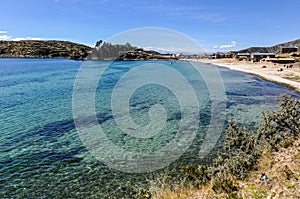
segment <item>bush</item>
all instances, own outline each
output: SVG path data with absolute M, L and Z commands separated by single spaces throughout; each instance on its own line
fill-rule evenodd
M 291 96 L 283 95 L 278 98 L 279 104 L 279 109 L 274 111 L 269 111 L 263 112 L 263 117 L 264 115 L 263 121 L 260 125 L 258 132 L 258 139 L 262 145 L 269 144 L 272 148 L 276 150 L 281 147 L 286 147 L 292 144 L 294 140 L 299 138 L 300 128 L 300 110 L 299 112 L 300 104 L 300 100 L 292 100 Z
M 276 150 L 283 146 L 286 147 L 292 144 L 295 140 L 299 140 L 300 126 L 300 100 L 293 100 L 290 96 L 282 95 L 279 99 L 279 109 L 272 111 L 263 112 L 263 121 L 260 125 L 256 133 L 249 131 L 244 128 L 239 127 L 231 121 L 227 130 L 223 149 L 216 159 L 214 160 L 214 164 L 210 166 L 187 166 L 182 168 L 180 174 L 176 173 L 176 176 L 170 176 L 162 184 L 174 182 L 176 178 L 181 177 L 179 181 L 181 185 L 192 185 L 198 187 L 211 179 L 213 180 L 213 184 L 212 188 L 215 193 L 220 194 L 226 194 L 226 198 L 240 198 L 237 192 L 238 191 L 238 187 L 233 179 L 245 179 L 250 171 L 257 169 L 257 162 L 262 154 L 263 150 L 272 148 Z M 286 179 L 296 178 L 293 172 L 286 166 L 283 171 L 285 175 Z M 258 192 L 253 192 L 251 197 L 256 198 L 264 197 L 266 194 L 263 189 Z M 172 186 L 169 186 L 169 190 L 172 190 Z
M 283 170 L 283 171 L 285 175 L 286 180 L 291 180 L 292 178 L 296 178 L 294 179 L 298 180 L 294 173 L 291 169 L 290 170 L 286 164 Z
M 209 180 L 210 180 L 208 167 L 206 166 L 198 166 L 188 165 L 190 166 L 186 166 L 181 169 L 181 172 L 183 172 L 185 176 L 185 179 L 193 184 L 197 186 L 199 186 L 208 181 Z
M 243 198 L 239 196 L 237 192 L 232 192 L 229 194 L 228 195 L 226 198 L 227 199 L 243 199 Z
M 244 128 L 241 128 L 232 122 L 229 123 L 229 126 L 226 132 L 226 136 L 223 151 L 215 161 L 214 176 L 216 173 L 231 174 L 240 179 L 244 179 L 247 175 L 249 171 L 256 169 L 257 165 L 257 161 L 261 155 L 262 150 L 266 149 L 268 145 L 272 147 L 270 148 L 276 150 L 281 147 L 288 147 L 297 139 L 299 139 L 300 127 L 300 100 L 292 100 L 291 96 L 283 95 L 278 98 L 279 104 L 279 109 L 272 111 L 263 112 L 264 119 L 256 133 L 248 131 Z
M 229 173 L 233 175 L 239 179 L 244 179 L 247 175 L 248 171 L 255 169 L 257 161 L 260 156 L 261 152 L 257 146 L 257 138 L 254 132 L 250 132 L 243 128 L 240 128 L 235 124 L 230 121 L 228 130 L 226 132 L 226 137 L 223 151 L 215 162 L 216 164 L 217 172 L 222 173 L 229 174 Z
M 215 180 L 213 184 L 212 189 L 215 193 L 219 194 L 222 193 L 230 194 L 230 193 L 238 191 L 238 187 L 234 182 L 232 179 L 228 178 L 222 178 Z

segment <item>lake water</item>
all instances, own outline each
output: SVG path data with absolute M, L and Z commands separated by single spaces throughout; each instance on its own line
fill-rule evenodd
M 95 159 L 89 152 L 81 140 L 74 122 L 72 108 L 72 98 L 74 82 L 82 62 L 62 59 L 0 59 L 0 198 L 132 198 L 139 186 L 144 185 L 146 180 L 161 172 L 160 170 L 149 173 L 126 173 Z M 112 115 L 111 104 L 112 93 L 120 78 L 133 69 L 144 64 L 151 65 L 163 65 L 185 76 L 195 92 L 200 105 L 200 119 L 195 138 L 183 155 L 164 170 L 175 169 L 183 165 L 199 163 L 198 152 L 208 127 L 211 116 L 210 111 L 211 105 L 209 90 L 202 77 L 198 75 L 188 62 L 175 62 L 171 64 L 167 61 L 118 61 L 112 63 L 99 80 L 95 96 L 95 108 L 98 121 L 108 138 L 117 146 L 129 151 L 142 153 L 155 151 L 168 144 L 174 137 L 180 123 L 180 103 L 171 89 L 153 83 L 141 87 L 134 92 L 129 101 L 129 111 L 133 121 L 137 124 L 143 126 L 150 122 L 149 113 L 150 107 L 155 104 L 160 104 L 166 108 L 166 123 L 160 132 L 148 138 L 135 138 L 125 133 L 119 129 Z M 269 110 L 276 108 L 276 98 L 281 94 L 286 93 L 298 99 L 299 95 L 285 87 L 265 81 L 250 75 L 222 68 L 218 68 L 223 79 L 226 95 L 226 116 L 225 127 L 228 120 L 232 120 L 251 129 L 255 129 L 262 117 L 261 113 L 262 109 Z M 107 65 L 107 62 L 90 62 L 91 66 L 102 68 Z M 210 65 L 197 63 L 197 67 L 209 70 Z

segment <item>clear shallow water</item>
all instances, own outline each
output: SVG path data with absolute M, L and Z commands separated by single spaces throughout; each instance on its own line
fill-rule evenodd
M 41 198 L 90 197 L 100 198 L 113 197 L 131 197 L 136 188 L 154 174 L 129 174 L 111 169 L 102 163 L 94 159 L 88 152 L 82 143 L 76 131 L 72 115 L 72 94 L 75 77 L 82 62 L 60 59 L 0 59 L 0 198 L 33 197 Z M 116 145 L 130 151 L 154 151 L 165 145 L 174 137 L 180 117 L 180 110 L 176 109 L 178 102 L 170 90 L 153 84 L 145 86 L 137 90 L 130 100 L 130 113 L 133 119 L 137 124 L 144 125 L 149 122 L 148 112 L 151 105 L 159 103 L 165 106 L 167 111 L 167 124 L 160 134 L 155 135 L 152 139 L 135 139 L 130 136 L 119 131 L 111 115 L 110 104 L 111 92 L 120 77 L 133 68 L 143 63 L 158 63 L 156 62 L 114 62 L 99 83 L 96 98 L 96 108 L 98 121 L 108 134 L 107 135 Z M 280 94 L 287 93 L 299 98 L 299 95 L 283 87 L 243 73 L 233 71 L 223 68 L 219 68 L 223 78 L 226 91 L 227 103 L 227 120 L 231 119 L 250 128 L 256 128 L 263 109 L 273 109 L 277 106 L 276 99 Z M 201 106 L 199 131 L 190 149 L 176 162 L 169 167 L 175 168 L 182 165 L 198 163 L 197 154 L 198 150 L 210 120 L 210 102 L 207 88 L 202 79 L 189 69 L 189 63 L 183 62 L 175 62 L 171 65 L 167 62 L 158 62 L 175 69 L 186 76 L 196 93 Z M 95 62 L 95 68 L 104 63 Z M 200 63 L 199 67 L 210 67 Z

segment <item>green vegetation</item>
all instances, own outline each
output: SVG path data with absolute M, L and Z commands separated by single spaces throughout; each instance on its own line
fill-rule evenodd
M 215 161 L 215 166 L 211 169 L 216 173 L 224 175 L 230 174 L 234 176 L 239 179 L 243 179 L 247 177 L 248 171 L 256 168 L 256 164 L 261 152 L 258 146 L 258 141 L 256 136 L 254 132 L 250 132 L 243 128 L 239 128 L 235 123 L 230 122 L 229 127 L 226 133 L 226 138 L 223 150 Z
M 213 184 L 212 189 L 215 193 L 225 193 L 230 194 L 234 192 L 238 191 L 238 188 L 234 181 L 230 178 L 219 178 L 221 179 L 217 179 Z
M 204 166 L 200 165 L 197 167 L 190 165 L 189 165 L 182 168 L 181 171 L 185 176 L 186 181 L 187 181 L 194 184 L 192 185 L 198 186 L 202 186 L 200 185 L 210 180 L 209 171 L 207 166 Z
M 177 180 L 175 176 L 167 176 L 166 179 L 173 178 L 173 180 L 164 181 L 170 184 L 161 184 L 157 187 L 150 190 L 152 198 L 180 198 L 193 197 L 201 195 L 201 198 L 265 198 L 268 196 L 279 196 L 283 194 L 291 194 L 284 197 L 296 198 L 300 197 L 296 187 L 299 183 L 300 163 L 300 149 L 299 145 L 300 121 L 300 100 L 294 100 L 289 96 L 283 95 L 278 98 L 279 104 L 279 109 L 272 111 L 267 111 L 263 112 L 263 120 L 256 132 L 248 131 L 247 129 L 239 127 L 232 122 L 229 123 L 223 148 L 212 165 L 188 166 L 182 168 L 180 174 L 185 177 L 180 176 L 181 180 Z M 264 184 L 260 178 L 262 173 L 268 171 L 273 179 Z M 171 184 L 179 181 L 181 184 Z M 289 191 L 284 193 L 287 188 Z
M 299 138 L 300 126 L 300 113 L 299 115 L 300 101 L 298 100 L 292 100 L 290 96 L 283 95 L 278 99 L 280 108 L 278 110 L 272 111 L 264 112 L 264 119 L 258 131 L 258 135 L 257 140 L 263 141 L 271 146 L 275 150 L 281 147 L 286 147 L 290 145 L 294 140 Z

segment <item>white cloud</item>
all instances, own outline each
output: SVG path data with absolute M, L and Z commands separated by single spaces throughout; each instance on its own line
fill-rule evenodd
M 11 38 L 11 36 L 5 35 L 0 35 L 0 40 L 10 40 Z
M 223 49 L 232 48 L 236 46 L 236 42 L 234 41 L 232 41 L 231 43 L 232 44 L 222 45 L 218 48 Z
M 10 41 L 14 41 L 29 40 L 43 40 L 42 38 L 32 37 L 18 38 L 14 38 L 6 33 L 8 33 L 8 31 L 4 31 L 0 30 L 0 40 Z

